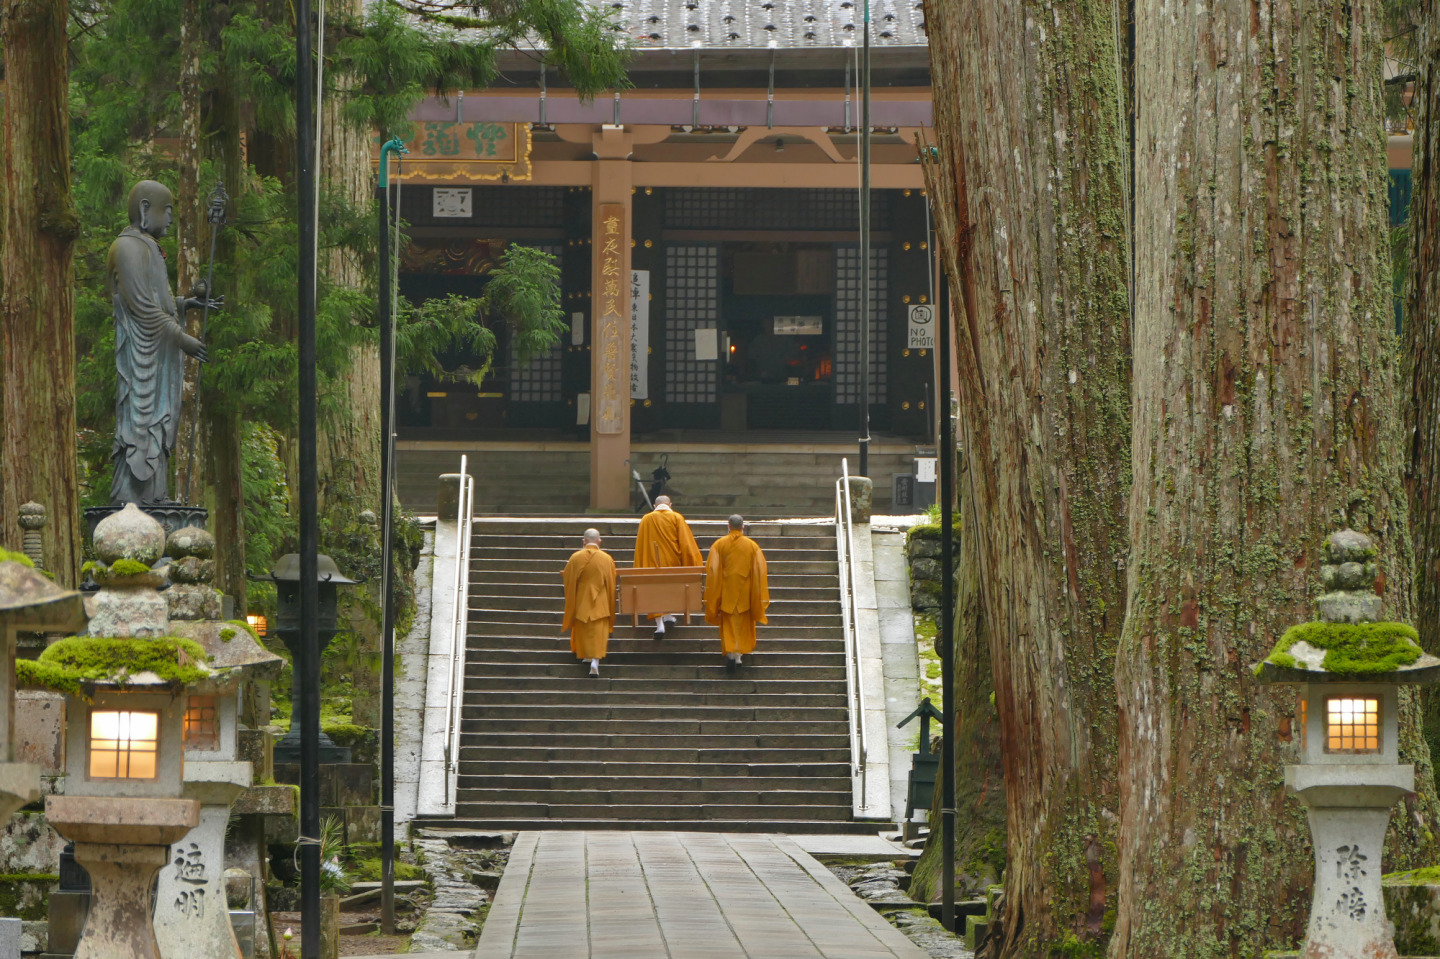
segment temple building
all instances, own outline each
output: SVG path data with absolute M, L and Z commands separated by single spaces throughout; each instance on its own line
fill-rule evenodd
M 785 512 L 783 469 L 751 494 L 720 495 L 707 461 L 686 454 L 770 451 L 759 470 L 801 456 L 827 489 L 845 455 L 850 473 L 858 473 L 861 301 L 859 171 L 861 4 L 856 0 L 626 0 L 609 4 L 633 40 L 632 88 L 585 102 L 529 55 L 510 54 L 502 63 L 503 84 L 418 105 L 399 178 L 412 241 L 404 253 L 399 288 L 413 302 L 452 294 L 477 295 L 508 244 L 536 246 L 557 256 L 569 332 L 559 346 L 526 362 L 504 335 L 482 384 L 412 370 L 397 383 L 401 492 L 419 509 L 436 473 L 451 471 L 463 451 L 522 481 L 477 492 L 477 509 L 632 509 L 632 469 L 645 475 L 668 453 L 675 483 L 701 508 Z M 930 313 L 935 279 L 918 145 L 931 122 L 928 55 L 919 0 L 871 2 L 872 168 L 869 470 L 881 510 L 935 435 L 935 361 Z M 466 373 L 481 366 L 478 356 L 448 356 L 446 369 Z

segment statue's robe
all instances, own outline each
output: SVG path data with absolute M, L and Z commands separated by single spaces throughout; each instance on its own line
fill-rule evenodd
M 564 571 L 565 606 L 561 632 L 571 632 L 571 649 L 578 659 L 604 659 L 615 613 L 616 569 L 613 559 L 596 545 L 587 543 L 584 548 L 572 554 Z
M 181 305 L 169 290 L 164 258 L 154 238 L 133 226 L 124 230 L 111 245 L 107 259 L 107 280 L 114 310 L 117 377 L 115 438 L 112 456 L 114 467 L 111 491 L 111 505 L 163 503 L 168 501 L 168 457 L 175 448 L 180 417 L 183 371 Z
M 757 635 L 756 626 L 767 623 L 766 613 L 769 603 L 767 566 L 763 552 L 757 543 L 738 530 L 733 530 L 712 545 L 708 556 L 705 593 L 706 621 L 720 627 L 723 653 L 749 654 L 755 649 Z
M 699 567 L 703 562 L 700 548 L 683 516 L 668 506 L 659 506 L 642 518 L 637 534 L 634 557 L 634 568 L 648 568 Z M 651 620 L 659 620 L 665 613 L 650 614 Z

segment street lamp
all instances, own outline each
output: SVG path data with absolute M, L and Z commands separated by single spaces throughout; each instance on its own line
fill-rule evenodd
M 299 763 L 301 759 L 300 703 L 305 696 L 312 695 L 317 716 L 319 705 L 319 677 L 302 676 L 300 640 L 300 597 L 301 591 L 299 554 L 291 553 L 282 556 L 269 576 L 259 578 L 276 583 L 277 609 L 275 620 L 269 631 L 280 637 L 292 654 L 292 682 L 291 687 L 292 719 L 289 732 L 274 748 L 274 760 L 278 763 Z M 357 582 L 342 575 L 332 557 L 324 554 L 317 554 L 318 588 L 317 647 L 314 661 L 318 666 L 320 654 L 340 631 L 338 624 L 338 587 Z M 337 746 L 321 731 L 319 761 L 323 763 L 345 763 L 350 761 L 350 749 Z M 312 771 L 304 770 L 303 777 Z

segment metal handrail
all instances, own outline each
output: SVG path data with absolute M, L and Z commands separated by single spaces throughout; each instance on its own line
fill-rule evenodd
M 842 457 L 842 477 L 836 481 L 837 550 L 841 567 L 842 626 L 846 648 L 846 676 L 848 699 L 854 706 L 849 731 L 852 761 L 852 777 L 858 772 L 861 784 L 860 809 L 867 808 L 867 767 L 868 745 L 865 727 L 865 695 L 860 670 L 856 600 L 854 541 L 848 467 L 848 459 Z
M 454 600 L 444 751 L 445 781 L 443 806 L 451 805 L 450 784 L 452 773 L 458 777 L 457 675 L 460 671 L 457 662 L 466 625 L 468 609 L 469 564 L 473 507 L 474 480 L 467 473 L 468 457 L 462 454 L 459 474 L 457 516 L 457 537 L 455 571 Z

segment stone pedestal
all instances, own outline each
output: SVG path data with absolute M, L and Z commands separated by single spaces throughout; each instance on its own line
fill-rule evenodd
M 199 825 L 170 849 L 168 861 L 160 873 L 154 912 L 155 934 L 161 959 L 190 959 L 199 955 L 209 959 L 239 959 L 241 951 L 229 919 L 224 873 L 226 832 L 232 803 L 245 789 L 251 775 L 249 762 L 193 762 L 186 765 L 185 797 L 201 801 Z
M 0 825 L 5 822 L 22 807 L 40 798 L 40 771 L 38 766 L 26 763 L 0 762 Z
M 1307 807 L 1316 861 L 1314 892 L 1307 932 L 1299 959 L 1339 959 L 1344 956 L 1370 959 L 1396 959 L 1392 928 L 1386 917 L 1381 878 L 1381 857 L 1393 802 L 1414 789 L 1414 767 L 1409 765 L 1294 765 L 1286 767 L 1286 785 Z
M 75 952 L 76 959 L 160 959 L 152 923 L 150 893 L 156 873 L 169 859 L 169 847 L 199 824 L 200 804 L 194 800 L 81 796 L 51 796 L 47 798 L 47 819 L 59 833 L 75 842 L 75 860 L 88 871 L 94 892 L 83 934 Z

